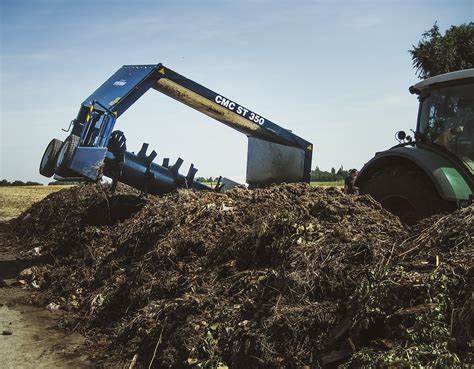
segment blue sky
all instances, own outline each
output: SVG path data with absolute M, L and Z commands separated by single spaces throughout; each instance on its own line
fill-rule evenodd
M 170 1 L 137 0 L 133 1 L 1 0 L 1 58 L 0 73 L 1 123 L 0 178 L 48 181 L 38 174 L 38 165 L 47 144 L 52 137 L 64 139 L 67 134 L 62 131 L 76 115 L 81 102 L 123 64 L 162 64 L 247 107 L 313 143 L 315 147 L 313 165 L 328 170 L 333 167 L 359 168 L 377 152 L 395 144 L 394 133 L 401 129 L 408 130 L 416 125 L 417 99 L 408 93 L 408 87 L 417 81 L 408 50 L 421 39 L 421 34 L 437 21 L 442 30 L 474 19 L 474 0 L 428 1 L 312 1 L 308 0 Z M 158 152 L 158 157 L 183 158 L 188 166 L 192 161 L 199 170 L 198 176 L 224 175 L 241 181 L 245 178 L 247 137 L 155 91 L 151 90 L 119 119 L 116 128 L 125 131 L 129 151 L 137 151 L 144 140 Z

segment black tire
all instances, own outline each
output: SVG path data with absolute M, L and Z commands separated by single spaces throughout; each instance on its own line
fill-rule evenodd
M 434 185 L 424 172 L 418 169 L 401 165 L 387 167 L 380 171 L 360 186 L 360 194 L 369 194 L 376 200 L 387 210 L 398 216 L 404 223 L 413 224 L 421 219 L 435 214 L 454 210 L 455 206 L 453 203 L 443 200 L 439 195 Z
M 42 175 L 49 178 L 54 175 L 57 156 L 62 145 L 63 141 L 56 139 L 52 139 L 46 148 L 40 163 L 39 172 Z
M 57 155 L 55 166 L 55 173 L 62 177 L 73 177 L 78 175 L 69 168 L 76 148 L 79 142 L 79 137 L 71 134 L 66 139 L 61 146 Z
M 109 152 L 113 153 L 116 158 L 123 158 L 123 156 L 127 148 L 126 143 L 126 138 L 123 132 L 118 130 L 117 131 L 113 131 L 109 139 L 107 147 Z

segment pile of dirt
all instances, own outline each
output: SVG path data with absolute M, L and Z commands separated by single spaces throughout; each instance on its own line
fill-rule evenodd
M 472 314 L 474 206 L 443 217 L 437 216 L 409 229 L 368 196 L 346 196 L 336 189 L 313 188 L 303 184 L 292 184 L 251 191 L 239 187 L 224 194 L 181 191 L 161 197 L 150 197 L 146 202 L 124 186 L 112 195 L 104 187 L 84 186 L 54 193 L 24 213 L 11 225 L 27 251 L 51 256 L 51 264 L 39 270 L 36 280 L 45 291 L 43 304 L 55 302 L 68 312 L 68 324 L 94 338 L 95 342 L 107 345 L 109 351 L 98 358 L 106 364 L 118 359 L 144 367 L 287 367 L 380 364 L 451 365 L 460 362 L 472 362 Z
M 59 191 L 50 194 L 41 201 L 36 203 L 11 222 L 15 232 L 26 243 L 24 247 L 36 254 L 48 255 L 63 262 L 65 258 L 75 261 L 77 256 L 87 252 L 87 245 L 95 238 L 108 237 L 107 227 L 103 227 L 105 232 L 101 232 L 101 226 L 112 226 L 129 218 L 143 207 L 146 201 L 139 197 L 139 192 L 127 186 L 119 186 L 112 195 L 108 186 L 92 185 L 82 185 Z

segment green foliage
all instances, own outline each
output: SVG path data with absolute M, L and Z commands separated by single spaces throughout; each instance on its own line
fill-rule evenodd
M 369 272 L 367 279 L 362 282 L 356 291 L 356 300 L 360 308 L 355 326 L 369 332 L 382 323 L 391 333 L 389 338 L 393 346 L 381 349 L 372 344 L 354 353 L 348 365 L 372 365 L 386 367 L 396 365 L 421 367 L 425 366 L 436 367 L 452 367 L 460 364 L 460 360 L 456 353 L 456 348 L 460 349 L 463 344 L 460 339 L 453 332 L 452 328 L 453 310 L 458 302 L 452 300 L 453 291 L 458 291 L 463 281 L 463 277 L 457 275 L 451 270 L 444 270 L 440 268 L 432 273 L 427 280 L 422 281 L 411 286 L 410 300 L 412 304 L 432 304 L 431 308 L 416 313 L 404 314 L 399 313 L 408 303 L 406 291 L 410 281 L 410 273 L 405 271 L 400 267 L 394 267 L 398 270 L 394 273 L 387 269 Z M 394 275 L 398 275 L 397 280 L 392 279 Z M 400 285 L 405 285 L 404 289 L 399 289 Z
M 416 70 L 419 77 L 425 79 L 440 74 L 474 67 L 474 22 L 457 26 L 453 26 L 445 32 L 444 37 L 440 32 L 439 27 L 436 22 L 429 31 L 423 32 L 422 39 L 417 46 L 413 45 L 413 49 L 409 51 L 412 57 L 413 65 Z
M 217 176 L 216 179 L 213 179 L 213 177 L 205 178 L 207 177 L 197 177 L 195 180 L 195 181 L 200 182 L 204 182 L 204 183 L 217 181 Z
M 4 179 L 0 181 L 0 187 L 9 186 L 42 186 L 42 184 L 37 182 L 29 181 L 25 182 L 18 180 L 12 181 L 14 182 L 9 182 L 8 180 Z
M 342 165 L 336 173 L 335 167 L 331 168 L 330 172 L 320 170 L 318 166 L 312 171 L 311 172 L 311 181 L 314 182 L 333 182 L 342 181 L 349 175 L 348 171 L 344 170 L 343 166 Z
M 77 185 L 81 183 L 77 181 L 59 180 L 61 181 L 53 181 L 48 183 L 49 186 L 56 185 L 61 185 L 59 186 L 68 185 Z

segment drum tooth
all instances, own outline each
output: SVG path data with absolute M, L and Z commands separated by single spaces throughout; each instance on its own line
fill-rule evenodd
M 146 157 L 146 152 L 148 148 L 149 144 L 147 143 L 143 143 L 141 148 L 139 152 L 137 153 L 137 157 L 143 158 Z
M 156 158 L 157 154 L 155 150 L 154 150 L 150 153 L 151 154 L 147 156 L 147 163 L 150 164 L 152 163 L 155 158 Z
M 189 169 L 188 173 L 186 177 L 186 183 L 189 185 L 187 186 L 191 186 L 191 185 L 198 170 L 197 167 L 196 169 L 192 163 Z
M 178 158 L 175 164 L 169 168 L 172 171 L 176 173 L 178 172 L 183 162 L 183 159 L 182 158 Z

